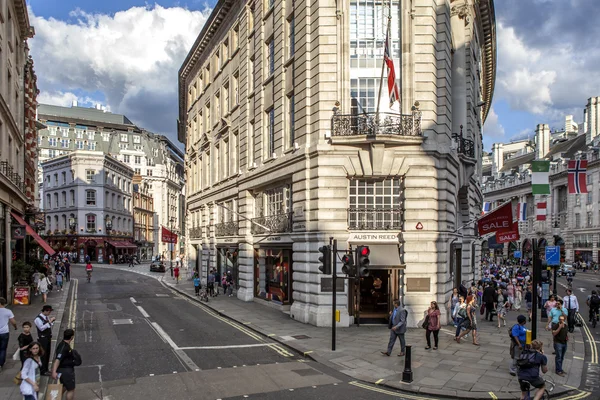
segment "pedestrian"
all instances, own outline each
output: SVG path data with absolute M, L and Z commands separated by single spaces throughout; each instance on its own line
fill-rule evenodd
M 86 254 L 85 259 L 86 265 L 88 262 L 89 264 L 91 260 L 89 255 L 87 255 Z
M 217 269 L 215 267 L 214 271 L 215 283 L 215 297 L 218 297 L 219 291 L 219 287 L 221 284 L 220 274 L 219 273 Z
M 227 295 L 228 288 L 227 285 L 227 274 L 224 272 L 221 278 L 221 284 L 223 288 L 224 295 Z
M 62 271 L 60 270 L 56 273 L 56 277 L 57 291 L 62 291 L 63 287 L 63 279 L 64 275 Z
M 393 300 L 394 310 L 390 313 L 390 317 L 388 327 L 390 330 L 390 338 L 388 343 L 387 352 L 381 352 L 383 355 L 390 356 L 397 339 L 400 339 L 401 351 L 397 356 L 404 356 L 406 347 L 405 340 L 405 333 L 407 328 L 406 321 L 407 312 L 402 308 L 398 299 Z
M 591 294 L 586 301 L 587 306 L 588 304 L 589 310 L 589 322 L 591 323 L 594 317 L 598 319 L 598 312 L 600 308 L 600 296 L 596 290 L 592 290 Z
M 176 265 L 173 272 L 174 272 L 174 276 L 177 284 L 179 281 L 179 271 L 180 273 L 179 267 L 180 266 Z
M 465 329 L 456 339 L 457 343 L 460 343 L 460 339 L 465 336 L 472 331 L 473 341 L 473 345 L 479 346 L 477 339 L 477 333 L 476 310 L 477 305 L 475 302 L 475 297 L 471 295 L 467 297 L 466 304 L 467 302 L 466 313 L 466 317 L 462 323 L 462 325 Z
M 493 318 L 496 307 L 495 308 L 496 300 L 496 292 L 493 287 L 492 283 L 488 283 L 487 287 L 483 290 L 483 301 L 485 304 L 485 319 L 488 320 L 489 315 L 489 321 L 493 323 Z
M 544 305 L 544 307 L 546 311 L 546 315 L 549 316 L 551 311 L 556 305 L 556 298 L 552 293 Z M 551 322 L 550 320 L 546 326 L 546 330 L 550 330 L 551 328 Z
M 199 293 L 201 288 L 201 284 L 199 276 L 196 274 L 195 273 L 193 280 L 194 287 L 196 296 L 199 296 Z
M 17 330 L 17 324 L 12 311 L 6 308 L 7 303 L 6 298 L 0 297 L 0 372 L 1 372 L 6 360 L 6 354 L 8 346 L 9 338 L 9 323 L 13 325 L 14 329 Z
M 532 289 L 530 285 L 527 285 L 527 287 L 525 295 L 525 299 L 527 310 L 528 315 L 529 317 L 529 321 L 531 321 L 532 311 L 532 297 L 533 299 Z
M 32 342 L 27 346 L 25 351 L 26 357 L 22 365 L 21 372 L 21 376 L 20 393 L 24 396 L 24 400 L 38 400 L 37 396 L 39 391 L 39 378 L 42 362 L 42 358 L 44 355 L 44 351 L 39 342 Z
M 455 311 L 456 317 L 456 331 L 454 340 L 456 341 L 460 334 L 463 327 L 462 325 L 463 321 L 467 318 L 465 298 L 462 296 L 459 297 L 459 302 L 456 307 Z
M 27 357 L 27 350 L 29 346 L 34 340 L 31 334 L 31 330 L 32 324 L 28 320 L 22 324 L 22 328 L 23 332 L 18 336 L 19 356 L 23 367 L 25 361 Z
M 133 256 L 129 255 L 128 258 L 128 268 L 130 267 L 134 267 Z
M 440 315 L 440 311 L 437 302 L 432 301 L 427 311 L 428 320 L 428 324 L 426 328 L 426 333 L 427 347 L 424 348 L 427 350 L 431 349 L 431 333 L 433 333 L 434 341 L 434 345 L 433 350 L 437 350 L 439 337 L 439 332 L 441 328 Z
M 170 274 L 173 279 L 174 277 L 174 269 L 172 263 L 169 268 L 170 270 Z
M 565 315 L 560 315 L 558 324 L 552 324 L 551 328 L 553 337 L 554 348 L 555 352 L 555 371 L 557 375 L 564 376 L 566 375 L 562 367 L 562 365 L 567 348 L 568 334 L 568 330 L 567 326 L 565 322 Z
M 38 290 L 42 295 L 42 300 L 44 304 L 46 303 L 47 299 L 47 294 L 49 290 L 50 282 L 49 278 L 44 273 L 38 283 L 38 287 L 37 285 Z
M 515 285 L 513 281 L 510 281 L 508 285 L 507 286 L 507 300 L 510 304 L 510 308 L 512 308 L 512 307 L 515 302 L 515 295 L 516 289 Z
M 579 306 L 578 301 L 576 296 L 572 294 L 572 290 L 567 288 L 566 293 L 567 295 L 563 299 L 563 303 L 567 310 L 568 314 L 568 329 L 569 333 L 573 333 L 575 325 L 575 319 L 576 315 L 579 311 Z
M 207 280 L 207 285 L 209 293 L 209 294 L 211 297 L 215 297 L 215 289 L 214 291 L 215 282 L 214 271 L 211 269 L 208 275 Z
M 233 288 L 234 286 L 233 277 L 230 271 L 227 271 L 226 278 L 226 280 L 228 291 L 229 298 L 233 296 Z
M 460 286 L 459 287 L 459 294 L 465 298 L 466 298 L 468 294 L 468 290 L 466 286 L 466 281 L 462 281 Z
M 517 323 L 511 328 L 509 336 L 510 336 L 511 340 L 510 354 L 512 359 L 510 366 L 510 375 L 516 376 L 517 370 L 517 362 L 524 348 L 526 341 L 526 331 L 525 325 L 528 319 L 523 315 L 519 315 L 517 318 Z
M 81 365 L 82 361 L 78 352 L 70 347 L 73 340 L 75 333 L 73 329 L 65 329 L 63 336 L 63 341 L 58 344 L 56 350 L 56 358 L 53 363 L 52 374 L 52 378 L 57 380 L 58 378 L 66 391 L 66 400 L 73 400 L 74 398 L 76 383 L 74 367 Z
M 52 329 L 55 319 L 55 317 L 48 317 L 53 310 L 52 305 L 44 305 L 40 314 L 35 318 L 34 322 L 36 326 L 38 334 L 38 341 L 42 347 L 43 350 L 41 372 L 44 376 L 49 374 L 49 360 L 51 347 Z
M 504 296 L 502 293 L 502 289 L 498 288 L 497 291 L 497 295 L 496 312 L 498 319 L 498 328 L 502 327 L 501 326 L 501 320 L 504 326 L 506 326 L 506 321 L 505 316 L 506 318 L 507 309 L 510 308 L 510 302 L 504 298 Z
M 515 291 L 515 301 L 513 307 L 514 310 L 519 311 L 520 311 L 522 304 L 522 286 L 517 284 Z
M 41 277 L 41 273 L 40 272 L 36 270 L 33 275 L 34 292 L 34 296 L 36 296 L 39 294 L 38 285 L 39 282 Z
M 458 288 L 454 288 L 451 296 L 447 304 L 447 309 L 451 312 L 454 324 L 454 326 L 456 326 L 455 311 L 456 306 L 459 302 L 459 298 L 460 296 L 458 292 Z

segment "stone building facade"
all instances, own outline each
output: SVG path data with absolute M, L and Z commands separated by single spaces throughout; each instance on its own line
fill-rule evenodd
M 480 213 L 483 198 L 479 186 L 482 149 L 482 126 L 491 105 L 495 75 L 495 22 L 493 0 L 438 0 L 392 1 L 385 11 L 381 5 L 353 0 L 320 2 L 267 0 L 252 2 L 220 0 L 179 71 L 179 139 L 186 143 L 187 219 L 191 260 L 206 278 L 207 269 L 230 270 L 236 279 L 237 297 L 245 301 L 263 301 L 290 314 L 291 318 L 320 326 L 331 325 L 331 280 L 319 273 L 318 249 L 333 237 L 343 251 L 359 245 L 371 246 L 371 275 L 353 285 L 346 282 L 337 299 L 342 326 L 355 322 L 359 312 L 362 320 L 384 321 L 394 299 L 400 297 L 409 311 L 409 323 L 415 326 L 432 299 L 444 304 L 449 292 L 460 280 L 473 278 L 473 264 L 478 255 L 473 226 L 461 227 Z M 391 49 L 400 88 L 400 102 L 390 106 L 386 86 L 378 95 L 385 37 L 384 13 L 391 16 Z
M 157 239 L 158 226 L 156 215 L 154 211 L 154 200 L 150 188 L 150 184 L 143 181 L 142 177 L 136 174 L 133 178 L 133 203 L 134 225 L 134 241 L 138 246 L 137 256 L 140 261 L 152 260 L 154 254 L 154 244 Z

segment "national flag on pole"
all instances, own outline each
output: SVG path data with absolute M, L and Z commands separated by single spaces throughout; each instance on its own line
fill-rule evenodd
M 491 210 L 491 206 L 492 206 L 491 202 L 484 202 L 483 205 L 482 211 L 482 215 L 486 214 L 487 213 Z
M 521 222 L 526 221 L 527 219 L 527 203 L 525 202 L 521 202 L 517 204 L 517 209 L 518 221 Z
M 390 108 L 397 101 L 399 101 L 399 90 L 396 81 L 394 64 L 390 54 L 390 30 L 388 25 L 385 42 L 384 55 L 384 62 L 387 67 L 387 76 L 388 90 L 390 101 Z
M 538 202 L 536 206 L 536 219 L 539 221 L 545 221 L 546 219 L 547 204 L 546 201 L 542 201 L 544 202 Z
M 587 168 L 588 160 L 570 160 L 568 163 L 568 194 L 577 194 L 588 193 L 587 186 L 586 178 L 587 174 Z
M 536 195 L 545 194 L 549 195 L 550 193 L 549 177 L 550 161 L 541 161 L 532 161 L 531 165 L 532 179 L 532 194 Z

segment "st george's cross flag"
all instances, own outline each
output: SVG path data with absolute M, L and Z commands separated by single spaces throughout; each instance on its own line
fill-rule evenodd
M 517 205 L 517 210 L 518 220 L 519 222 L 523 222 L 527 220 L 527 203 L 525 202 L 519 202 Z
M 386 35 L 384 54 L 384 62 L 387 67 L 387 76 L 388 90 L 390 101 L 390 108 L 397 101 L 399 101 L 399 90 L 396 82 L 395 71 L 393 60 L 390 55 L 390 31 L 389 26 Z
M 541 160 L 531 161 L 532 183 L 532 194 L 536 195 L 540 195 L 544 194 L 549 195 L 550 193 L 549 177 L 550 161 Z
M 588 160 L 568 160 L 568 194 L 577 194 L 588 193 L 587 186 L 586 178 L 587 172 L 587 168 Z

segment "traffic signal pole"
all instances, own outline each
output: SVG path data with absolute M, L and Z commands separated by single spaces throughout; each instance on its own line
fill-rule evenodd
M 539 282 L 541 282 L 541 271 L 542 265 L 540 257 L 538 244 L 538 239 L 533 238 L 532 241 L 533 248 L 532 285 L 532 315 L 531 334 L 532 340 L 536 340 L 537 336 L 538 316 L 538 291 L 537 287 Z
M 336 351 L 336 325 L 337 321 L 336 317 L 337 283 L 337 239 L 333 239 L 333 237 L 330 237 L 330 245 L 332 249 L 332 254 L 330 258 L 332 265 L 331 267 L 333 284 L 332 297 L 332 351 Z

